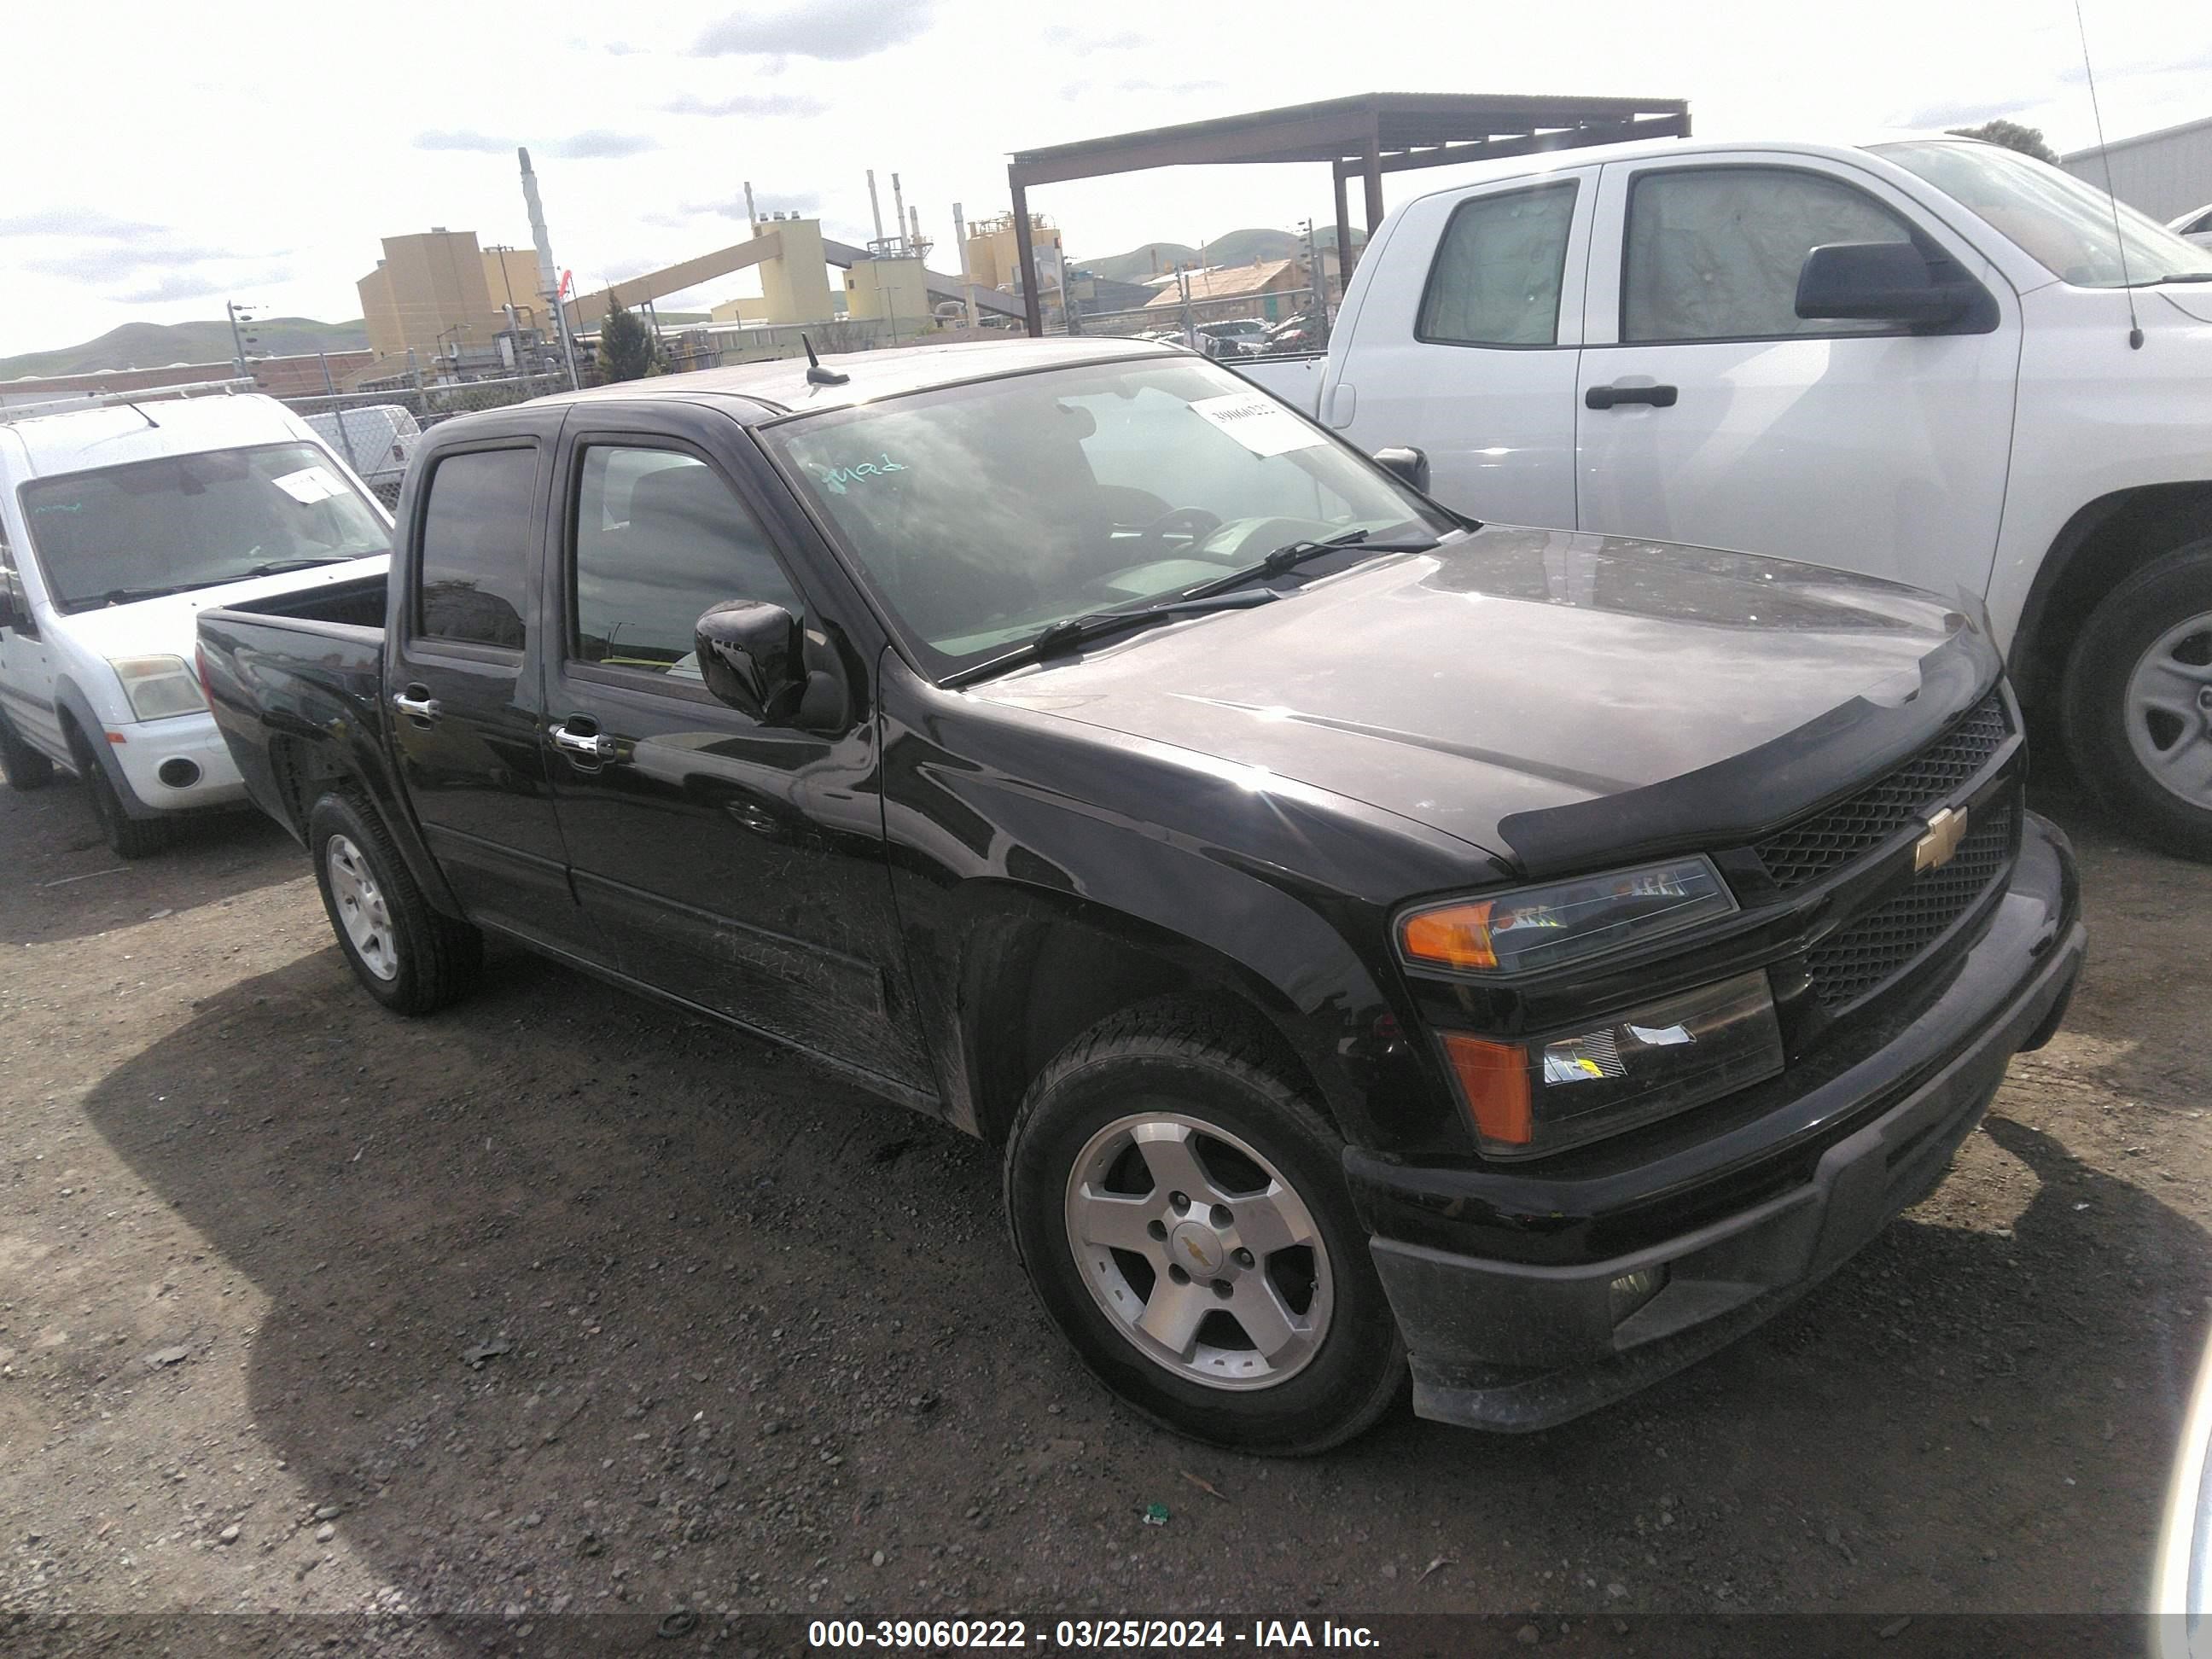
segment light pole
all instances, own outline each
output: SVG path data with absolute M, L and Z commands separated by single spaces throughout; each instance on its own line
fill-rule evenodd
M 226 301 L 226 309 L 234 338 L 234 363 L 238 377 L 242 378 L 248 376 L 246 347 L 258 344 L 258 337 L 244 331 L 250 328 L 252 321 L 252 307 L 240 305 L 234 301 Z

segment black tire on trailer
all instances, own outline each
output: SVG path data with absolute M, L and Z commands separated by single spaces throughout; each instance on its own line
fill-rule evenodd
M 478 928 L 440 913 L 428 903 L 375 811 L 350 793 L 336 790 L 319 797 L 308 814 L 307 839 L 323 902 L 342 952 L 362 985 L 379 1002 L 398 1012 L 419 1016 L 445 1006 L 472 988 L 483 964 L 483 939 Z
M 2063 686 L 2065 744 L 2075 768 L 2136 834 L 2174 853 L 2197 860 L 2212 860 L 2212 536 L 2187 542 L 2124 580 L 2094 609 L 2069 652 Z
M 1202 1006 L 1155 1002 L 1110 1018 L 1070 1045 L 1034 1080 L 1013 1126 L 1003 1163 L 1006 1201 L 1017 1250 L 1046 1310 L 1088 1368 L 1121 1399 L 1165 1426 L 1199 1440 L 1267 1455 L 1314 1454 L 1364 1432 L 1405 1392 L 1407 1354 L 1341 1173 L 1341 1137 L 1242 1024 Z

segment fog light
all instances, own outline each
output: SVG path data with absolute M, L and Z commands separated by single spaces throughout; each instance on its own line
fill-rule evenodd
M 1617 1327 L 1654 1298 L 1668 1283 L 1668 1268 L 1662 1264 L 1620 1275 L 1609 1282 L 1608 1297 L 1612 1322 Z
M 200 767 L 193 761 L 181 757 L 173 757 L 161 763 L 155 774 L 161 783 L 173 788 L 185 788 L 198 781 L 202 775 Z

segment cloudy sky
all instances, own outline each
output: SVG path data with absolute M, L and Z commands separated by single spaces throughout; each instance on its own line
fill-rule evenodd
M 0 356 L 75 343 L 127 321 L 220 317 L 224 299 L 332 320 L 359 315 L 355 281 L 375 262 L 380 236 L 440 225 L 527 245 L 512 147 L 532 148 L 557 256 L 587 289 L 743 239 L 743 181 L 770 208 L 818 212 L 832 235 L 866 240 L 866 167 L 899 173 L 929 235 L 947 240 L 954 200 L 973 218 L 1005 210 L 1006 151 L 1371 89 L 1686 96 L 1700 134 L 1844 137 L 2009 116 L 2040 127 L 2061 151 L 2095 142 L 2071 0 L 1863 0 L 1850 7 L 1605 0 L 1548 7 L 1405 0 L 1387 8 L 1235 0 L 1158 7 L 1018 7 L 995 0 L 837 0 L 732 9 L 728 0 L 484 6 L 393 0 L 271 8 L 112 3 L 21 8 L 9 21 L 10 178 L 0 201 Z M 1333 215 L 1325 167 L 1176 169 L 1042 190 L 1031 205 L 1056 217 L 1075 257 Z M 2108 137 L 2117 137 L 2212 114 L 2212 8 L 2156 0 L 2082 0 Z M 1439 170 L 1385 182 L 1388 201 L 1449 181 Z

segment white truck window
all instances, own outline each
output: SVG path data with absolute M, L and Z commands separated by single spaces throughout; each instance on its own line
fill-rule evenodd
M 1891 322 L 1800 319 L 1794 311 L 1799 274 L 1809 251 L 1825 245 L 1911 240 L 1905 223 L 1863 191 L 1815 173 L 1778 167 L 1711 167 L 1646 172 L 1636 179 L 1629 197 L 1622 289 L 1621 339 L 1626 343 L 1683 342 L 1896 331 Z
M 1416 337 L 1426 343 L 1495 346 L 1547 346 L 1556 343 L 1561 289 L 1577 185 L 1571 180 L 1468 199 L 1456 208 L 1441 239 L 1421 303 Z

